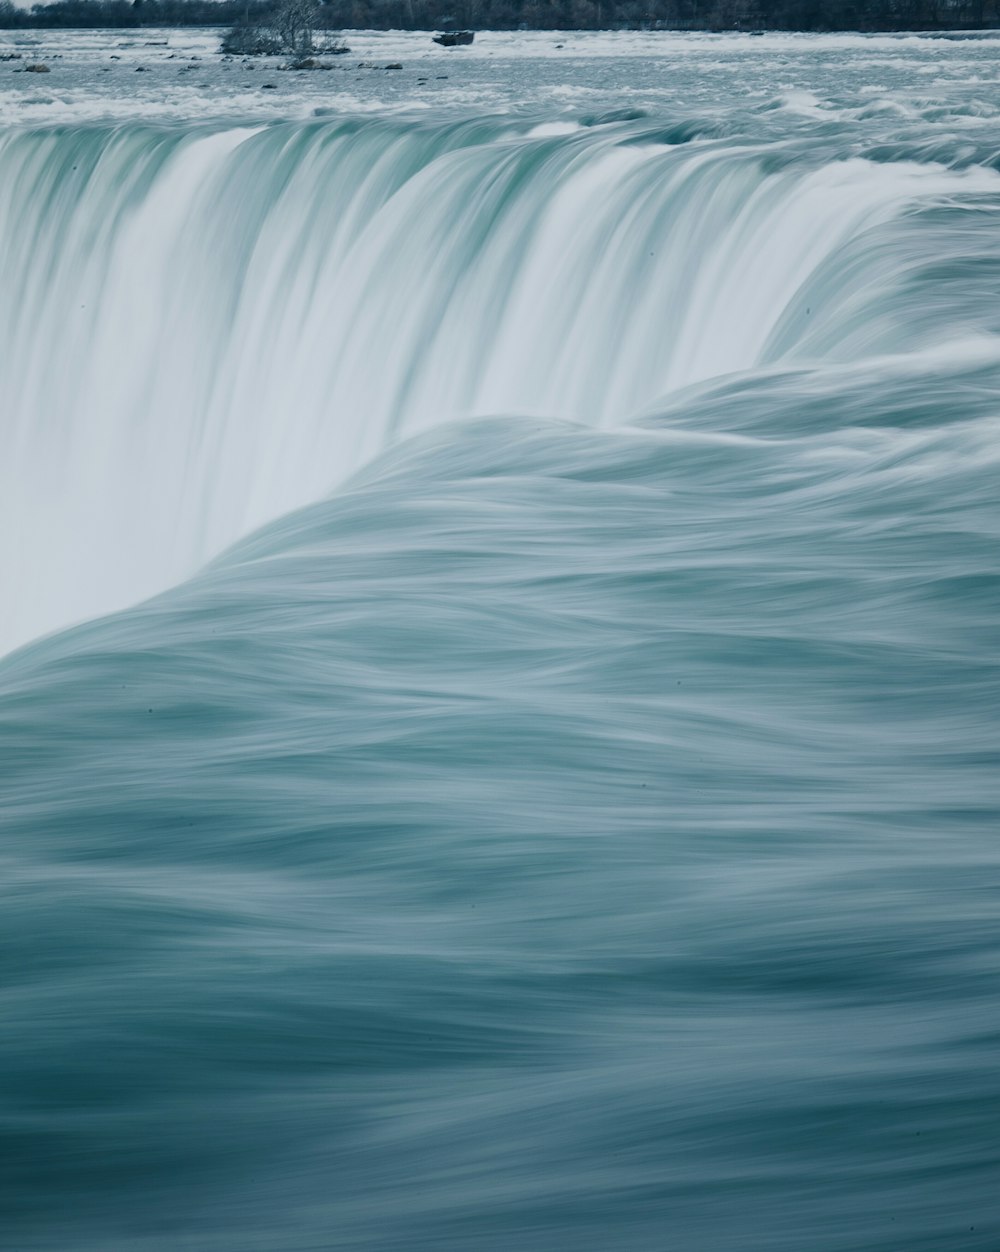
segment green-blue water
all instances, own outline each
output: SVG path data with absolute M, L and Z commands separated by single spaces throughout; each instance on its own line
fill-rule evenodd
M 247 125 L 96 122 L 0 131 L 0 382 L 2 386 L 0 676 L 0 1247 L 18 1252 L 302 1252 L 320 1249 L 649 1252 L 994 1252 L 1000 1245 L 1000 741 L 1000 454 L 1000 128 L 981 118 L 965 138 L 926 116 L 827 118 L 731 104 L 635 117 L 375 114 Z

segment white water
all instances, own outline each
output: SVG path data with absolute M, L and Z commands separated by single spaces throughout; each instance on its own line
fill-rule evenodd
M 666 147 L 620 127 L 553 136 L 486 119 L 479 124 L 312 123 L 179 134 L 139 128 L 8 132 L 0 138 L 0 395 L 4 396 L 6 454 L 0 464 L 0 648 L 134 601 L 184 578 L 248 529 L 328 491 L 392 440 L 441 422 L 504 412 L 619 424 L 666 392 L 763 362 L 855 354 L 851 328 L 863 325 L 867 351 L 915 346 L 889 313 L 906 254 L 893 272 L 856 264 L 881 241 L 876 231 L 921 204 L 997 190 L 994 172 L 848 160 L 767 170 L 759 150 L 731 145 Z M 837 266 L 849 247 L 856 261 L 844 280 Z

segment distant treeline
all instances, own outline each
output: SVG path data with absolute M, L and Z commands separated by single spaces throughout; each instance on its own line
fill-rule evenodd
M 364 29 L 437 29 L 450 26 L 503 30 L 530 29 L 613 29 L 867 31 L 987 29 L 1000 26 L 1000 0 L 449 0 L 449 9 L 442 12 L 442 0 L 330 0 L 320 5 L 317 26 L 327 30 Z M 25 10 L 0 0 L 0 28 L 133 28 L 188 26 L 225 26 L 244 21 L 265 21 L 275 6 L 265 0 L 57 0 Z

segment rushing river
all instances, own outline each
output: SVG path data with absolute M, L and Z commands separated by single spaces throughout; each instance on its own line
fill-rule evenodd
M 1000 1227 L 1000 39 L 502 35 L 448 55 L 420 36 L 356 35 L 349 67 L 305 75 L 211 60 L 209 37 L 161 34 L 141 48 L 116 35 L 23 36 L 8 47 L 52 65 L 41 86 L 0 62 L 0 1128 L 0 1248 L 44 1252 L 997 1252 Z

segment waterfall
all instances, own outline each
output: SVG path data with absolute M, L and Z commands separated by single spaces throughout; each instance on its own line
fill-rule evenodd
M 364 32 L 326 73 L 278 74 L 207 56 L 214 34 L 141 46 L 104 32 L 53 36 L 45 82 L 9 77 L 0 100 L 0 307 L 0 1243 L 27 1252 L 664 1252 L 993 1252 L 1000 1244 L 996 1191 L 1000 612 L 1000 149 L 993 39 L 640 34 L 479 35 L 464 60 L 417 34 Z
M 4 409 L 0 471 L 0 646 L 7 649 L 43 632 L 138 600 L 184 578 L 242 534 L 291 508 L 324 495 L 392 441 L 446 421 L 496 414 L 560 417 L 601 426 L 621 424 L 659 397 L 691 384 L 762 364 L 910 348 L 892 303 L 924 240 L 918 232 L 886 262 L 886 232 L 918 206 L 996 188 L 994 172 L 853 160 L 779 160 L 750 144 L 665 144 L 639 126 L 550 131 L 496 118 L 459 123 L 328 119 L 257 127 L 173 129 L 142 124 L 9 130 L 0 135 L 0 390 Z

